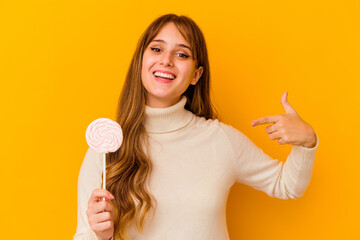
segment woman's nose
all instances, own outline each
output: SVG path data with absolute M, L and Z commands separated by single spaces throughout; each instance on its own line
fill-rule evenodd
M 172 66 L 173 64 L 172 54 L 169 52 L 167 53 L 165 53 L 163 54 L 161 60 L 160 58 L 160 63 L 163 65 L 168 66 Z

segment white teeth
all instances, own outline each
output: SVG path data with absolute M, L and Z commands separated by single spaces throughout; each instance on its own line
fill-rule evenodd
M 154 75 L 156 76 L 160 76 L 166 78 L 173 79 L 176 77 L 174 75 L 170 74 L 163 73 L 159 72 L 155 72 Z

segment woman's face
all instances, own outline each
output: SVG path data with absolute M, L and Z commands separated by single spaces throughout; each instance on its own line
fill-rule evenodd
M 190 84 L 195 85 L 201 76 L 203 69 L 202 67 L 195 69 L 195 62 L 191 49 L 190 44 L 186 41 L 178 30 L 174 23 L 170 22 L 163 26 L 159 32 L 149 44 L 146 48 L 143 55 L 142 70 L 142 82 L 147 92 L 147 100 L 146 104 L 151 107 L 162 108 L 171 106 L 175 104 L 179 101 L 181 96 L 186 90 Z

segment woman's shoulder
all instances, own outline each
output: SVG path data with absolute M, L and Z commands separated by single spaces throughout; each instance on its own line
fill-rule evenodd
M 233 149 L 237 149 L 233 151 L 238 151 L 254 144 L 251 139 L 241 131 L 229 124 L 223 122 L 218 119 L 208 119 L 196 117 L 195 124 L 200 131 L 193 131 L 196 132 L 205 134 L 208 138 L 216 141 L 217 142 L 225 143 Z
M 199 128 L 203 128 L 208 130 L 212 129 L 212 130 L 220 132 L 224 134 L 229 137 L 229 136 L 238 135 L 243 135 L 243 133 L 239 130 L 235 128 L 229 124 L 223 122 L 218 119 L 206 119 L 203 117 L 201 117 L 195 116 L 195 121 L 194 125 Z

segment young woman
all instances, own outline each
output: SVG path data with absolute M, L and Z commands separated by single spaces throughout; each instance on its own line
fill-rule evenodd
M 286 114 L 261 118 L 252 122 L 253 126 L 266 123 L 274 123 L 265 129 L 272 140 L 278 139 L 279 144 L 292 144 L 293 148 L 285 163 L 272 159 L 260 149 L 246 136 L 236 129 L 217 120 L 217 116 L 210 99 L 210 75 L 206 44 L 202 33 L 196 24 L 188 17 L 169 14 L 160 17 L 150 24 L 140 39 L 131 63 L 119 101 L 117 121 L 122 127 L 124 136 L 123 144 L 118 151 L 107 155 L 107 163 L 106 190 L 100 189 L 102 182 L 101 156 L 92 150 L 88 149 L 80 171 L 78 185 L 78 224 L 74 240 L 106 239 L 157 240 L 222 240 L 229 239 L 226 224 L 226 204 L 229 191 L 235 182 L 243 183 L 266 193 L 271 197 L 285 199 L 302 197 L 310 181 L 318 140 L 313 128 L 301 118 L 286 100 L 287 95 L 283 94 L 282 101 Z

